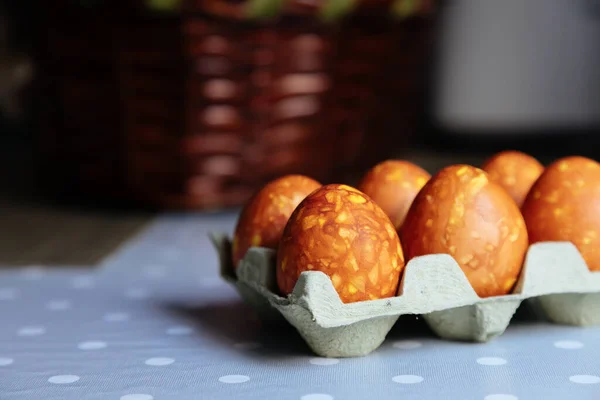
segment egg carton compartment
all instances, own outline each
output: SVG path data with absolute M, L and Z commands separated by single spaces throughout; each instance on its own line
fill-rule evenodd
M 556 323 L 581 326 L 600 324 L 600 274 L 591 272 L 575 246 L 567 242 L 551 242 L 535 244 L 529 247 L 521 275 L 512 294 L 503 296 L 480 298 L 473 289 L 458 264 L 450 255 L 440 254 L 417 257 L 409 261 L 405 268 L 397 297 L 344 304 L 340 299 L 327 275 L 319 271 L 308 271 L 301 274 L 292 293 L 285 298 L 277 294 L 274 250 L 263 248 L 251 248 L 235 271 L 231 262 L 231 241 L 226 235 L 210 234 L 211 239 L 219 254 L 221 274 L 225 279 L 235 285 L 243 299 L 255 309 L 264 320 L 275 322 L 285 320 L 294 326 L 313 351 L 322 357 L 354 357 L 366 355 L 378 348 L 400 316 L 405 314 L 422 315 L 435 334 L 444 339 L 479 342 L 485 342 L 503 333 L 508 326 L 513 315 L 523 300 L 534 298 L 548 319 Z

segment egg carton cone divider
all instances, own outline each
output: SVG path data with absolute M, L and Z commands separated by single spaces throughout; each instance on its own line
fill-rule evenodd
M 581 255 L 573 244 L 564 242 L 541 243 L 530 246 L 525 261 L 523 271 L 511 295 L 486 298 L 477 296 L 460 267 L 450 255 L 440 254 L 417 257 L 409 261 L 405 269 L 397 297 L 345 304 L 341 301 L 328 276 L 320 271 L 308 271 L 301 274 L 292 293 L 285 298 L 277 294 L 275 251 L 264 248 L 251 248 L 235 271 L 231 263 L 231 241 L 226 235 L 211 234 L 211 239 L 219 254 L 221 275 L 237 288 L 242 298 L 256 310 L 262 319 L 272 322 L 285 320 L 293 325 L 316 354 L 325 357 L 354 357 L 366 355 L 378 348 L 400 316 L 405 314 L 422 315 L 432 330 L 440 337 L 445 339 L 478 342 L 485 342 L 503 333 L 521 302 L 529 298 L 536 298 L 545 315 L 556 323 L 582 326 L 600 324 L 600 274 L 589 271 Z

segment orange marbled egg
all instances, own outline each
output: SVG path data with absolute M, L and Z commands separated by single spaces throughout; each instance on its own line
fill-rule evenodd
M 425 184 L 431 177 L 428 172 L 416 165 L 407 161 L 399 160 L 387 160 L 378 164 L 368 171 L 357 186 L 358 189 L 366 194 L 379 205 L 388 216 L 398 230 L 401 228 L 409 208 L 417 194 Z
M 286 224 L 293 211 L 308 194 L 321 187 L 320 183 L 308 177 L 300 175 L 287 175 L 274 180 L 267 184 L 250 199 L 241 212 L 233 237 L 232 254 L 233 264 L 235 268 L 250 247 L 262 247 L 276 249 Z
M 401 232 L 401 237 L 407 259 L 428 254 L 449 254 L 457 261 L 476 293 L 482 298 L 510 293 L 519 276 L 528 244 L 527 232 L 523 217 L 518 207 L 507 192 L 497 184 L 490 181 L 488 175 L 480 169 L 466 165 L 453 165 L 440 170 L 421 190 L 412 204 Z
M 577 247 L 585 260 L 590 270 L 596 271 L 600 270 L 600 164 L 594 160 L 577 156 L 562 158 L 549 165 L 531 189 L 523 205 L 522 210 L 529 234 L 530 243 L 549 241 L 570 241 Z
M 396 295 L 401 274 L 404 268 L 404 258 L 399 238 L 393 225 L 381 208 L 365 194 L 356 189 L 346 185 L 331 184 L 324 186 L 311 194 L 301 203 L 291 216 L 282 236 L 277 256 L 277 283 L 283 296 L 291 293 L 301 273 L 305 271 L 321 271 L 329 276 L 341 300 L 346 303 L 390 297 Z
M 488 173 L 490 180 L 500 185 L 508 192 L 520 208 L 523 204 L 524 200 L 532 186 L 544 170 L 544 167 L 539 161 L 533 157 L 524 153 L 516 151 L 505 151 L 496 154 L 484 162 L 481 169 Z

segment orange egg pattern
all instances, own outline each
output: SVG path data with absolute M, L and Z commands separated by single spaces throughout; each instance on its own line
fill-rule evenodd
M 508 192 L 520 208 L 532 186 L 542 173 L 544 169 L 543 165 L 534 158 L 524 153 L 516 151 L 504 151 L 493 156 L 482 165 L 482 169 L 488 174 L 490 180 L 500 185 Z
M 523 205 L 522 210 L 527 226 L 531 243 L 546 241 L 570 241 L 577 247 L 591 271 L 600 271 L 600 164 L 593 160 L 578 156 L 562 158 L 549 165 L 533 186 Z
M 308 194 L 321 187 L 320 183 L 308 177 L 300 175 L 287 175 L 270 182 L 251 198 L 242 211 L 233 236 L 232 253 L 233 266 L 237 268 L 239 261 L 243 258 L 250 247 L 262 247 L 276 249 L 286 224 L 293 211 Z
M 387 160 L 380 163 L 367 172 L 358 185 L 357 188 L 366 194 L 378 204 L 388 216 L 396 228 L 399 230 L 403 223 L 409 208 L 417 194 L 431 177 L 429 173 L 418 166 L 407 161 L 399 160 Z
M 285 295 L 291 293 L 301 273 L 305 271 L 322 271 L 330 277 L 334 287 L 343 302 L 348 303 L 390 297 L 396 294 L 401 273 L 404 267 L 404 259 L 401 244 L 393 225 L 382 209 L 365 194 L 350 186 L 333 184 L 324 186 L 307 197 L 298 207 L 291 216 L 283 234 L 278 251 L 277 264 L 277 280 L 281 293 Z
M 406 259 L 429 254 L 450 254 L 460 266 L 477 294 L 482 298 L 510 293 L 520 273 L 528 242 L 526 227 L 518 207 L 505 190 L 490 180 L 484 171 L 468 165 L 453 165 L 440 170 L 421 190 L 410 209 L 401 232 L 401 237 L 405 252 Z

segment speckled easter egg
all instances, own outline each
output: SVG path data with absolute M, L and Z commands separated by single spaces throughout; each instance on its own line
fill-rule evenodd
M 549 165 L 531 189 L 523 205 L 522 210 L 526 223 L 531 243 L 547 241 L 570 241 L 579 249 L 590 270 L 596 271 L 600 270 L 600 164 L 594 160 L 577 156 L 573 156 L 560 159 Z
M 251 198 L 242 210 L 234 232 L 232 248 L 232 262 L 236 269 L 239 262 L 244 256 L 250 247 L 264 247 L 276 250 L 285 226 L 292 212 L 308 194 L 321 187 L 320 183 L 308 177 L 300 175 L 287 175 L 274 180 L 268 183 Z
M 492 182 L 484 171 L 468 165 L 453 165 L 440 170 L 421 190 L 414 201 L 408 213 L 401 233 L 401 237 L 407 260 L 420 256 L 431 254 L 449 254 L 456 260 L 477 294 L 482 298 L 510 293 L 519 276 L 528 244 L 527 233 L 523 217 L 518 207 L 507 192 L 497 184 Z
M 544 170 L 544 166 L 537 160 L 533 157 L 524 153 L 516 151 L 505 151 L 494 155 L 483 164 L 482 168 L 488 175 L 490 180 L 500 185 L 508 192 L 519 207 L 521 207 L 528 193 L 535 182 Z
M 387 160 L 378 164 L 368 171 L 357 186 L 358 189 L 366 194 L 379 205 L 390 219 L 397 230 L 401 228 L 409 208 L 417 194 L 430 178 L 430 174 L 419 166 L 404 160 Z
M 384 298 L 395 296 L 404 266 L 404 258 L 399 238 L 393 225 L 382 209 L 366 195 L 358 190 L 346 185 L 331 184 L 322 187 L 305 198 L 291 216 L 282 236 L 277 256 L 277 283 L 282 294 L 286 295 L 291 293 L 301 273 L 305 271 L 321 271 L 330 277 L 334 287 L 343 302 L 347 303 Z

